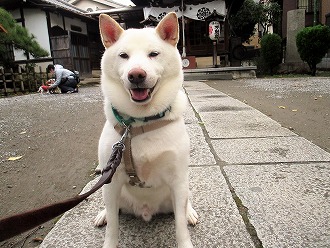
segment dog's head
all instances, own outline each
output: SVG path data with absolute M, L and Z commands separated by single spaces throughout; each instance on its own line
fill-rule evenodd
M 102 88 L 106 98 L 110 98 L 111 103 L 122 112 L 127 114 L 142 115 L 151 115 L 161 111 L 168 107 L 174 99 L 182 84 L 183 78 L 181 62 L 180 56 L 176 47 L 179 38 L 178 25 L 178 20 L 175 13 L 168 13 L 155 28 L 131 29 L 124 31 L 117 22 L 107 15 L 102 14 L 99 21 L 101 37 L 103 44 L 106 49 L 103 56 L 101 65 L 102 73 Z

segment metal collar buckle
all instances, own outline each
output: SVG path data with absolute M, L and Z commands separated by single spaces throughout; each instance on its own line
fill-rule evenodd
M 145 182 L 141 182 L 139 178 L 138 178 L 136 174 L 131 174 L 130 176 L 129 174 L 130 181 L 129 179 L 129 184 L 132 186 L 136 186 L 137 188 L 137 186 L 141 188 L 151 188 L 151 186 L 147 186 L 146 187 Z

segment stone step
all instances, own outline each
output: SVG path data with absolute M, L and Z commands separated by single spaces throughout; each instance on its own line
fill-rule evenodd
M 257 67 L 255 66 L 240 66 L 238 67 L 223 67 L 211 68 L 189 69 L 184 69 L 184 79 L 188 81 L 195 80 L 229 80 L 243 78 L 255 78 L 256 76 L 256 71 Z
M 186 81 L 203 80 L 232 80 L 233 78 L 233 77 L 232 73 L 184 73 L 184 80 Z

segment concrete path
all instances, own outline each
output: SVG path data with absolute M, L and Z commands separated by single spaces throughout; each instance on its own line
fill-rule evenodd
M 191 104 L 185 115 L 185 120 L 191 139 L 190 185 L 194 207 L 199 215 L 199 223 L 194 227 L 189 227 L 194 247 L 222 247 L 226 248 L 237 247 L 305 247 L 330 247 L 330 154 L 303 138 L 298 136 L 260 112 L 200 82 L 185 82 L 185 88 Z M 103 206 L 100 190 L 86 201 L 64 215 L 48 235 L 40 246 L 41 248 L 60 247 L 71 248 L 102 247 L 105 229 L 93 227 L 93 219 Z M 156 217 L 148 223 L 132 216 L 120 215 L 120 247 L 130 248 L 147 247 L 175 247 L 174 215 L 164 215 Z M 89 188 L 97 181 L 95 180 L 88 184 L 84 190 Z

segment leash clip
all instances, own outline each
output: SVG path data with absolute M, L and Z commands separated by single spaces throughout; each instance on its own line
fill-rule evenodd
M 130 125 L 128 125 L 128 126 L 123 123 L 125 127 L 124 133 L 123 134 L 120 140 L 114 144 L 113 143 L 112 149 L 119 147 L 122 147 L 123 150 L 125 150 L 125 146 L 124 143 L 127 137 L 130 130 Z
M 125 130 L 119 142 L 125 143 L 124 142 L 127 137 L 130 130 L 130 125 L 128 125 L 128 126 L 123 123 L 125 127 Z

